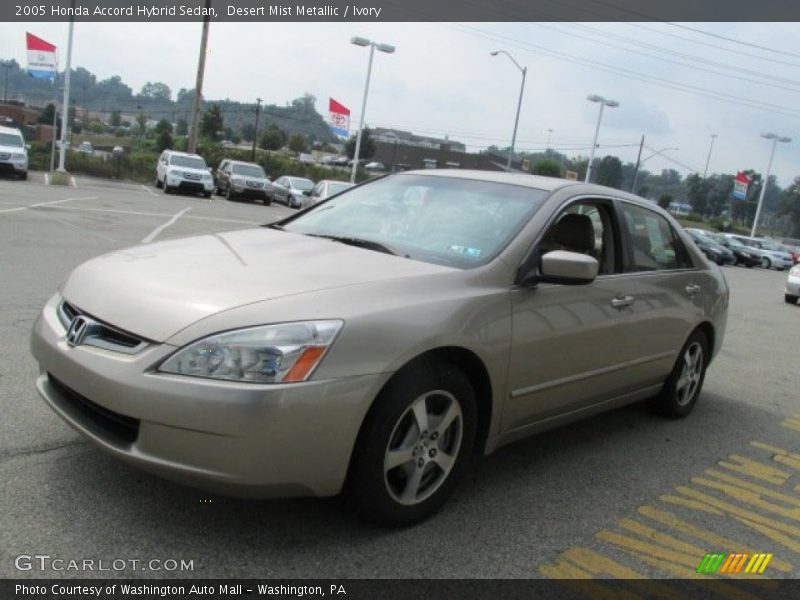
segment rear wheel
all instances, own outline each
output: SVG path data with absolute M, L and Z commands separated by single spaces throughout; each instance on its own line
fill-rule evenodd
M 785 302 L 791 304 L 796 304 L 798 300 L 798 296 L 787 294 L 785 294 Z
M 707 337 L 701 330 L 695 330 L 690 336 L 682 348 L 677 360 L 659 395 L 651 400 L 651 405 L 655 411 L 665 416 L 673 418 L 681 418 L 687 416 L 692 410 L 697 400 L 703 384 L 708 360 L 710 356 Z
M 388 525 L 408 525 L 430 516 L 446 501 L 469 462 L 475 439 L 477 414 L 474 391 L 466 376 L 456 367 L 441 361 L 426 361 L 396 376 L 379 395 L 359 434 L 346 490 L 361 515 L 373 521 Z

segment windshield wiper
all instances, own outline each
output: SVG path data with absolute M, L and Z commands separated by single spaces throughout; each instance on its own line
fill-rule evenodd
M 377 251 L 397 256 L 401 256 L 405 258 L 411 258 L 410 255 L 401 252 L 383 243 L 371 240 L 354 237 L 323 234 L 310 234 L 308 236 L 328 239 L 349 245 Z
M 267 224 L 261 226 L 264 227 L 272 229 L 279 230 L 283 231 L 285 227 L 278 222 L 274 222 Z

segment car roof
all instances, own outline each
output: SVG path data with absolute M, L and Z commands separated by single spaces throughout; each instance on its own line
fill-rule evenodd
M 199 158 L 203 159 L 201 158 L 203 157 L 197 154 L 192 154 L 184 152 L 173 150 L 166 150 L 164 151 L 172 155 L 186 156 L 188 157 Z
M 258 163 L 228 159 L 224 159 L 226 160 L 222 162 L 228 162 L 232 164 L 254 166 L 262 167 Z

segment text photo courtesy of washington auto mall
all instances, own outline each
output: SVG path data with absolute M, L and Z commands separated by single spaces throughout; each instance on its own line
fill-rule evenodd
M 535 0 L 307 0 L 12 0 L 0 8 L 0 599 L 66 600 L 152 598 L 534 598 L 649 600 L 767 600 L 800 597 L 800 6 L 779 0 Z

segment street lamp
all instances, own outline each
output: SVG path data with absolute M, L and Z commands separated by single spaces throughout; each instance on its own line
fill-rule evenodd
M 638 180 L 638 176 L 640 164 L 646 161 L 667 151 L 676 151 L 680 149 L 677 147 L 668 147 L 655 152 L 643 159 L 637 160 L 633 180 L 631 187 L 631 192 L 635 193 L 636 184 Z
M 527 70 L 527 67 L 521 67 L 513 57 L 507 52 L 503 50 L 490 52 L 492 56 L 496 56 L 500 54 L 506 55 L 520 71 L 522 73 L 522 77 L 520 91 L 513 132 L 512 137 L 511 146 L 507 161 L 506 172 L 510 172 L 512 159 L 514 153 L 515 143 L 517 132 L 520 112 L 524 89 Z
M 763 180 L 756 211 L 752 227 L 750 236 L 755 237 L 760 214 L 771 172 L 771 169 L 777 143 L 777 142 L 788 143 L 792 141 L 789 137 L 782 136 L 772 133 L 762 133 L 761 137 L 772 140 L 772 146 L 766 174 Z
M 374 52 L 376 48 L 381 52 L 390 54 L 395 52 L 395 47 L 389 44 L 377 43 L 368 39 L 356 36 L 351 38 L 351 43 L 358 46 L 370 48 L 370 52 L 364 92 L 360 116 L 360 120 L 355 147 L 351 177 L 351 183 L 355 183 L 356 173 L 359 160 L 359 156 L 362 137 L 365 114 L 366 104 L 368 95 Z
M 554 132 L 554 129 L 548 127 L 547 131 L 548 133 L 546 147 L 546 151 L 550 151 L 550 145 L 552 133 Z
M 592 164 L 597 143 L 599 131 L 605 105 L 612 108 L 620 106 L 618 101 L 610 100 L 598 95 L 590 95 L 586 97 L 589 101 L 599 103 L 600 107 L 593 143 L 591 148 L 589 160 L 585 177 L 585 183 L 589 183 L 591 174 Z
M 707 178 L 707 173 L 714 144 L 715 140 L 718 136 L 717 134 L 711 134 L 711 141 L 709 149 L 706 163 L 704 171 L 703 179 Z
M 258 97 L 257 102 L 255 117 L 255 121 L 253 139 L 251 153 L 251 162 L 255 162 L 256 143 L 258 131 L 259 117 L 260 109 L 262 101 L 262 98 Z

